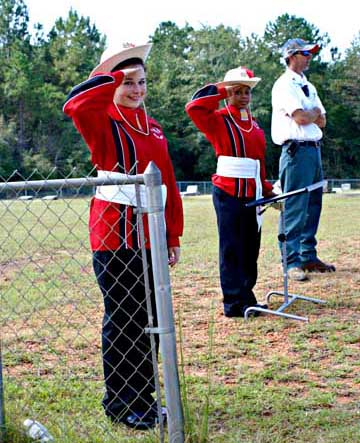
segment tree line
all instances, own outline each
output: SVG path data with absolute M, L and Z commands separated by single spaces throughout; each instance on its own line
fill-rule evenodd
M 106 46 L 106 37 L 100 33 L 89 17 L 81 16 L 71 8 L 66 19 L 58 17 L 49 33 L 45 34 L 42 25 L 38 23 L 30 32 L 28 10 L 23 0 L 0 0 L 0 176 L 7 180 L 16 169 L 19 177 L 39 176 L 45 177 L 52 170 L 52 176 L 87 175 L 92 169 L 87 148 L 71 122 L 62 112 L 62 107 L 71 88 L 86 79 Z M 299 37 L 318 44 L 324 49 L 330 45 L 330 37 L 303 18 L 284 14 L 266 25 L 263 35 L 242 36 L 239 29 L 223 26 L 194 28 L 188 24 L 181 27 L 170 21 L 161 23 L 148 40 L 154 44 L 147 63 L 148 96 L 146 105 L 150 113 L 162 125 L 169 142 L 169 147 L 178 180 L 208 180 L 215 169 L 215 157 L 211 146 L 195 128 L 183 109 L 195 91 L 205 84 L 222 80 L 226 70 L 242 65 L 252 69 L 262 80 L 253 92 L 252 111 L 265 132 L 267 141 L 267 169 L 269 178 L 277 179 L 280 149 L 272 143 L 270 135 L 271 113 L 271 89 L 274 82 L 284 69 L 279 49 L 288 38 Z M 360 32 L 342 55 L 337 48 L 330 48 L 331 60 L 325 62 L 321 52 L 313 58 L 311 68 L 307 75 L 316 86 L 327 112 L 327 126 L 324 132 L 323 160 L 325 176 L 337 178 L 360 178 L 359 143 L 360 104 L 358 82 L 360 70 Z

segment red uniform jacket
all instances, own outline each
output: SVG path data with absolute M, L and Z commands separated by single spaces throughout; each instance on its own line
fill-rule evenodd
M 142 134 L 131 128 L 120 115 L 113 102 L 114 91 L 122 82 L 124 74 L 119 71 L 95 76 L 76 86 L 70 93 L 64 106 L 64 112 L 73 119 L 75 125 L 87 144 L 91 153 L 91 160 L 97 170 L 113 171 L 122 173 L 139 174 L 143 173 L 150 161 L 154 161 L 161 172 L 163 184 L 167 186 L 167 197 L 165 211 L 165 216 L 167 232 L 167 242 L 169 247 L 179 246 L 179 238 L 182 234 L 183 228 L 183 217 L 182 202 L 177 187 L 172 164 L 168 151 L 167 142 L 160 126 L 155 120 L 149 118 L 149 135 Z M 139 248 L 139 240 L 136 216 L 133 207 L 101 200 L 94 197 L 91 202 L 89 226 L 91 247 L 93 251 L 102 250 L 115 250 L 119 248 Z M 118 106 L 127 121 L 135 128 L 139 127 L 138 120 L 145 132 L 146 120 L 144 111 L 140 109 L 131 109 Z M 149 248 L 149 240 L 147 216 L 144 216 L 146 247 Z
M 250 119 L 247 121 L 241 121 L 240 116 L 240 111 L 236 108 L 230 105 L 228 107 L 233 118 L 230 117 L 226 108 L 218 110 L 219 100 L 227 98 L 227 93 L 225 88 L 214 85 L 207 85 L 195 93 L 191 100 L 186 106 L 186 111 L 196 126 L 206 137 L 213 146 L 215 150 L 216 158 L 220 155 L 238 157 L 245 157 L 257 160 L 260 160 L 261 170 L 261 178 L 263 193 L 265 196 L 272 192 L 272 184 L 266 181 L 265 160 L 265 154 L 266 144 L 264 132 L 254 120 L 252 131 L 246 132 L 251 126 Z M 212 181 L 213 184 L 227 193 L 238 198 L 254 198 L 256 194 L 256 188 L 255 179 L 241 179 L 218 176 L 217 174 L 212 174 Z

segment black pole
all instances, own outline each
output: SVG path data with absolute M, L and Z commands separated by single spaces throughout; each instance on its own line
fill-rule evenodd
M 302 193 L 309 192 L 324 186 L 325 181 L 321 181 L 314 184 L 292 191 L 285 193 L 280 194 L 273 197 L 265 198 L 263 198 L 256 200 L 250 202 L 245 205 L 247 207 L 259 206 L 261 205 L 273 203 Z

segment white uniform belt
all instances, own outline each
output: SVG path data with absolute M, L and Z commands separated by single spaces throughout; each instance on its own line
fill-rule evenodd
M 241 178 L 256 178 L 257 170 L 257 164 L 258 160 L 256 160 L 249 158 L 236 157 L 226 156 L 219 156 L 217 163 L 217 169 L 216 174 L 224 177 Z
M 118 185 L 101 185 L 96 187 L 96 192 L 95 196 L 97 199 L 137 207 L 136 192 L 136 186 L 139 186 L 139 191 L 141 207 L 147 207 L 146 189 L 145 185 L 141 184 L 137 185 L 133 184 L 122 184 Z M 127 179 L 129 175 L 117 172 L 98 170 L 98 177 L 103 178 L 120 178 Z M 165 206 L 167 189 L 165 185 L 161 185 L 162 191 L 163 203 Z
M 219 156 L 217 163 L 217 169 L 216 174 L 223 177 L 238 178 L 250 179 L 251 178 L 255 179 L 256 185 L 256 200 L 262 198 L 262 186 L 260 172 L 260 161 L 255 159 L 239 157 L 225 156 Z M 260 229 L 262 222 L 261 216 L 259 214 L 260 208 L 258 205 L 257 210 L 257 220 L 259 229 Z

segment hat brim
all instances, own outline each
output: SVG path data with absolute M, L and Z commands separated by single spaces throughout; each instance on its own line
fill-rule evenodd
M 148 44 L 140 46 L 127 48 L 98 64 L 90 73 L 90 77 L 98 73 L 103 72 L 111 72 L 113 68 L 122 62 L 128 59 L 133 58 L 138 58 L 145 62 L 151 50 L 152 44 Z
M 308 51 L 314 54 L 318 52 L 319 52 L 320 48 L 321 47 L 317 44 L 313 44 L 315 45 L 309 44 L 311 45 L 307 45 L 302 48 L 301 51 Z
M 241 79 L 237 80 L 230 80 L 224 81 L 226 80 L 217 83 L 215 84 L 219 87 L 231 86 L 242 85 L 249 86 L 247 87 L 253 88 L 258 84 L 261 79 L 262 78 L 254 77 L 253 78 L 246 80 Z

